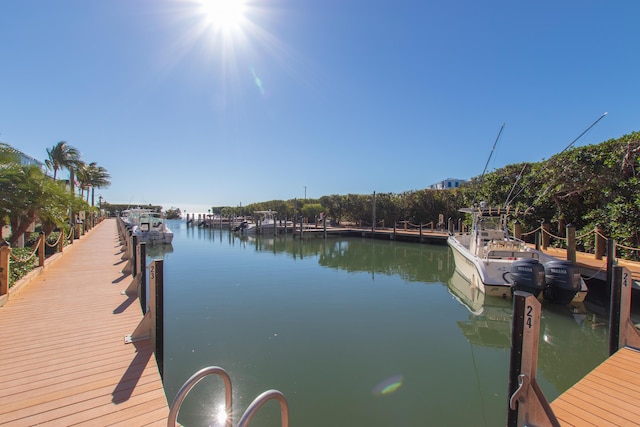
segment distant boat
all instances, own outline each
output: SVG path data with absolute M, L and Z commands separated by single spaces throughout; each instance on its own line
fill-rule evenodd
M 514 290 L 522 290 L 533 294 L 537 297 L 541 294 L 549 301 L 560 304 L 584 301 L 588 289 L 576 266 L 569 261 L 560 260 L 530 247 L 523 241 L 509 235 L 507 224 L 507 213 L 505 209 L 491 208 L 482 202 L 479 207 L 460 209 L 460 211 L 471 214 L 473 219 L 471 233 L 455 233 L 449 236 L 448 243 L 453 252 L 456 270 L 469 282 L 469 286 L 488 296 L 506 297 L 511 295 Z
M 266 210 L 268 211 L 258 211 L 254 212 L 254 216 L 257 218 L 257 222 L 243 221 L 239 225 L 235 226 L 234 231 L 244 234 L 269 233 L 274 233 L 274 230 L 277 226 L 275 217 L 276 211 Z
M 136 208 L 124 211 L 122 217 L 123 221 L 131 226 L 132 235 L 137 237 L 138 242 L 154 244 L 171 244 L 174 236 L 174 234 L 166 224 L 163 217 L 149 209 Z

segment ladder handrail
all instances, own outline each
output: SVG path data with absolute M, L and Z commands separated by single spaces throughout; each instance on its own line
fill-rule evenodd
M 232 388 L 230 376 L 224 369 L 216 366 L 211 366 L 202 369 L 191 376 L 183 385 L 179 390 L 171 403 L 169 415 L 167 421 L 167 427 L 176 427 L 178 414 L 183 401 L 194 386 L 201 380 L 207 376 L 215 373 L 223 379 L 225 386 L 225 408 L 227 416 L 226 419 L 226 426 L 231 427 L 232 397 Z
M 288 404 L 285 396 L 280 391 L 271 389 L 264 392 L 255 398 L 253 402 L 249 406 L 238 422 L 237 427 L 247 427 L 253 417 L 262 406 L 268 401 L 274 399 L 279 401 L 281 412 L 281 427 L 288 427 L 289 423 Z

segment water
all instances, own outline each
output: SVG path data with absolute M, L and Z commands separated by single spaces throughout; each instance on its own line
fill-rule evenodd
M 504 425 L 506 419 L 510 334 L 511 301 L 491 298 L 482 304 L 464 305 L 466 284 L 454 271 L 453 257 L 447 247 L 354 238 L 342 239 L 240 238 L 225 231 L 189 228 L 177 221 L 169 224 L 175 234 L 172 250 L 165 255 L 165 388 L 169 402 L 186 379 L 202 367 L 217 365 L 227 370 L 233 380 L 234 425 L 253 399 L 267 389 L 279 389 L 288 398 L 291 426 L 406 426 L 445 425 L 489 426 Z M 585 313 L 575 314 L 567 307 L 543 305 L 538 370 L 538 381 L 550 402 L 605 359 L 608 348 L 603 312 L 588 305 Z M 220 424 L 212 416 L 224 402 L 223 382 L 217 377 L 207 377 L 194 388 L 182 406 L 178 421 L 188 426 Z M 258 426 L 280 426 L 277 402 L 266 403 L 251 424 Z

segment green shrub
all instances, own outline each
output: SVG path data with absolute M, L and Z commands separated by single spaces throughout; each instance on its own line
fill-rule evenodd
M 35 256 L 24 262 L 17 261 L 12 257 L 10 258 L 9 279 L 9 287 L 12 287 L 14 283 L 23 277 L 31 271 L 37 266 L 38 258 Z M 12 255 L 20 259 L 25 259 L 30 256 L 34 251 L 30 248 L 12 248 Z

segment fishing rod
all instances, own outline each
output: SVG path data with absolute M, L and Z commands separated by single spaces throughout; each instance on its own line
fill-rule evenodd
M 474 196 L 474 200 L 477 199 L 477 193 L 482 184 L 484 175 L 485 175 L 488 166 L 495 149 L 502 132 L 505 126 L 505 123 L 503 122 L 495 141 L 493 145 L 489 156 L 487 160 L 481 176 L 478 185 L 476 192 L 476 195 Z
M 511 199 L 511 196 L 518 183 L 522 177 L 526 167 L 527 167 L 527 163 L 525 163 L 522 169 L 516 178 L 516 180 L 510 191 L 505 201 L 505 208 L 508 207 Z
M 570 148 L 583 136 L 592 128 L 602 119 L 609 113 L 605 112 L 572 141 L 559 153 L 554 157 L 557 161 L 558 157 Z M 519 195 L 528 187 L 528 185 L 521 188 L 519 192 L 515 194 L 512 198 L 507 200 L 506 205 L 507 207 Z M 553 162 L 549 161 L 553 159 L 552 157 L 551 159 L 545 163 L 543 168 L 540 173 L 544 172 Z M 534 203 L 537 202 L 544 193 L 539 196 Z

